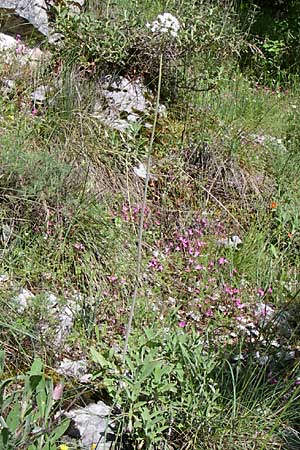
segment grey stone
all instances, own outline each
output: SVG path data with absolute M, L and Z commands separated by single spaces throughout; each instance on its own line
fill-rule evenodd
M 280 334 L 286 337 L 290 337 L 292 333 L 292 329 L 289 322 L 290 320 L 290 316 L 288 312 L 282 311 L 276 312 L 275 309 L 263 302 L 259 302 L 256 306 L 254 313 L 256 318 L 261 326 L 268 325 L 272 325 L 277 329 Z
M 221 247 L 230 248 L 234 248 L 236 249 L 241 243 L 242 245 L 242 241 L 239 236 L 235 235 L 232 236 L 224 239 L 220 239 L 217 241 L 217 245 Z
M 49 51 L 41 51 L 39 47 L 30 48 L 25 45 L 22 40 L 18 39 L 18 40 L 11 36 L 7 35 L 3 33 L 0 33 L 0 47 L 1 59 L 4 63 L 9 65 L 13 65 L 15 72 L 14 79 L 22 75 L 22 70 L 18 70 L 26 66 L 33 70 L 34 70 L 41 66 L 41 64 L 49 59 L 51 54 Z
M 67 337 L 71 331 L 73 326 L 74 320 L 80 306 L 72 300 L 68 300 L 68 304 L 64 306 L 61 310 L 56 313 L 54 312 L 57 322 L 56 333 L 54 341 L 55 346 L 61 347 Z
M 85 449 L 90 449 L 93 444 L 96 444 L 96 450 L 108 450 L 111 448 L 114 438 L 114 434 L 112 429 L 110 420 L 111 408 L 101 401 L 97 403 L 92 403 L 83 408 L 73 409 L 65 413 L 65 416 L 73 420 L 75 427 L 80 432 L 80 439 L 81 443 Z
M 22 287 L 19 293 L 13 300 L 16 305 L 17 310 L 19 313 L 23 313 L 25 309 L 29 306 L 30 301 L 34 298 L 34 296 L 32 292 Z
M 6 274 L 1 274 L 0 277 L 0 283 L 4 283 L 9 281 L 9 276 Z
M 270 306 L 263 302 L 259 302 L 256 306 L 254 313 L 256 318 L 259 322 L 261 324 L 268 324 L 273 318 L 275 314 L 275 310 Z
M 43 85 L 41 85 L 32 93 L 30 97 L 33 102 L 36 103 L 41 104 L 45 103 L 45 102 L 47 98 L 47 93 L 49 90 L 49 88 L 47 86 Z
M 66 4 L 71 13 L 77 14 L 81 12 L 83 9 L 85 4 L 85 0 L 67 0 Z
M 147 90 L 140 80 L 132 81 L 120 76 L 117 77 L 107 76 L 99 86 L 99 95 L 95 103 L 92 114 L 92 117 L 97 118 L 107 125 L 118 130 L 123 131 L 130 127 L 132 124 L 140 122 L 144 114 L 148 111 L 152 104 L 146 99 L 148 91 Z
M 82 359 L 80 360 L 71 360 L 67 358 L 64 358 L 60 363 L 56 371 L 60 374 L 66 377 L 71 377 L 77 379 L 78 379 L 78 381 L 82 383 L 86 383 L 90 381 L 92 377 L 92 374 L 88 374 L 87 371 L 87 361 Z
M 0 33 L 0 51 L 11 51 L 15 52 L 17 46 L 17 42 L 15 38 L 6 34 L 2 33 Z
M 11 16 L 15 23 L 11 23 L 11 31 L 9 28 L 9 18 L 7 18 L 8 23 L 6 27 L 10 32 L 23 34 L 24 29 L 25 31 L 24 22 L 21 20 L 18 25 L 15 21 L 16 16 L 22 19 L 25 19 L 25 23 L 27 22 L 32 25 L 32 27 L 43 35 L 48 36 L 50 31 L 49 24 L 48 25 L 47 6 L 45 0 L 0 0 L 0 9 L 6 10 Z

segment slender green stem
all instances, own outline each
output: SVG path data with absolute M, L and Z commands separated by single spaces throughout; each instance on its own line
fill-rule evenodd
M 126 331 L 124 348 L 123 351 L 123 360 L 124 360 L 128 350 L 128 342 L 132 327 L 132 323 L 134 315 L 134 312 L 137 300 L 138 291 L 141 284 L 142 251 L 143 234 L 144 226 L 145 212 L 147 200 L 147 193 L 150 176 L 151 163 L 152 159 L 152 152 L 158 116 L 160 98 L 162 74 L 163 57 L 161 53 L 160 58 L 159 71 L 158 84 L 156 104 L 153 124 L 150 142 L 148 149 L 146 168 L 146 174 L 143 198 L 139 226 L 138 239 L 136 273 L 136 277 L 134 291 L 132 299 L 129 317 Z

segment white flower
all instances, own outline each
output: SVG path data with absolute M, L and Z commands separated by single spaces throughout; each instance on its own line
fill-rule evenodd
M 177 18 L 171 14 L 169 13 L 164 13 L 157 16 L 156 20 L 151 23 L 147 23 L 146 26 L 148 28 L 154 33 L 154 32 L 171 34 L 171 36 L 176 37 L 180 28 L 180 24 Z

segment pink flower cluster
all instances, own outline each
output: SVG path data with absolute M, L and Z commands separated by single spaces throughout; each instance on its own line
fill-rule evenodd
M 26 46 L 22 41 L 21 36 L 22 35 L 18 34 L 16 36 L 17 47 L 16 45 L 16 54 L 18 55 L 22 55 L 26 54 L 28 50 Z

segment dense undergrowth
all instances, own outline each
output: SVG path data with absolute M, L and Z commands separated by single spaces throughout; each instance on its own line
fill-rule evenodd
M 66 35 L 63 45 L 52 50 L 53 58 L 39 75 L 45 84 L 59 79 L 60 89 L 51 103 L 31 113 L 22 106 L 27 103 L 30 75 L 18 81 L 18 89 L 10 99 L 0 99 L 1 122 L 0 145 L 1 256 L 0 260 L 1 320 L 1 449 L 53 449 L 78 448 L 62 436 L 67 425 L 56 413 L 88 398 L 104 399 L 112 405 L 116 436 L 115 449 L 299 449 L 299 320 L 300 176 L 299 78 L 294 72 L 283 89 L 274 77 L 276 61 L 259 60 L 257 70 L 265 70 L 263 79 L 254 78 L 255 71 L 244 68 L 240 58 L 250 48 L 261 56 L 232 5 L 224 6 L 224 2 L 146 1 L 107 3 L 100 8 L 93 5 L 78 17 L 68 14 L 62 5 L 54 7 L 58 30 Z M 151 144 L 151 129 L 137 126 L 124 133 L 107 128 L 90 115 L 93 81 L 110 71 L 135 79 L 140 77 L 167 108 L 167 115 L 158 117 Z M 75 324 L 64 345 L 55 346 L 55 327 L 47 326 L 49 293 L 54 293 L 62 309 L 71 297 L 76 299 Z M 60 379 L 54 369 L 62 358 L 87 359 L 92 377 L 87 385 L 67 380 L 62 398 L 53 398 L 53 387 Z M 182 25 L 177 37 L 153 34 L 146 24 L 165 11 L 174 14 Z M 144 181 L 134 174 L 133 168 L 146 161 L 150 150 L 152 154 L 146 209 L 143 205 Z M 127 352 L 122 355 L 130 308 L 135 289 L 138 297 Z M 13 300 L 23 287 L 36 295 L 31 305 L 21 311 Z M 137 246 L 141 248 L 141 275 L 136 274 Z M 10 68 L 1 65 L 2 76 L 8 76 Z M 234 235 L 242 243 L 227 246 Z M 144 218 L 142 240 L 139 231 L 141 214 Z M 154 124 L 155 108 L 146 120 Z M 161 91 L 157 86 L 161 75 Z

